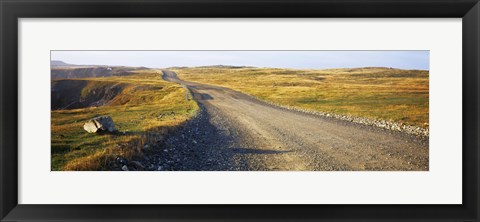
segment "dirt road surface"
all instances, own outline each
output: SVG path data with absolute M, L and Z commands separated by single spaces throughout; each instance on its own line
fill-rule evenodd
M 429 157 L 428 138 L 423 138 L 383 129 L 285 109 L 271 105 L 239 92 L 222 87 L 183 81 L 173 72 L 163 70 L 163 79 L 184 85 L 189 89 L 201 108 L 199 115 L 180 130 L 167 138 L 157 162 L 158 170 L 254 170 L 263 171 L 267 170 L 286 171 L 357 171 L 361 170 L 382 171 L 428 171 Z

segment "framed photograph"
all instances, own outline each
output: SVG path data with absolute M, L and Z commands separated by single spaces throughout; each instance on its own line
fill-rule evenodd
M 6 1 L 1 1 L 1 106 L 0 221 L 240 221 L 363 221 L 367 220 L 404 221 L 478 221 L 479 209 L 478 95 L 479 81 L 479 5 L 477 0 L 353 1 L 341 0 L 201 1 L 100 1 L 78 0 L 50 1 Z

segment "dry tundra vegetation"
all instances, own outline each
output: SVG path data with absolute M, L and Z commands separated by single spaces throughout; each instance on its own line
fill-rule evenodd
M 51 123 L 52 135 L 51 142 L 52 170 L 106 170 L 113 159 L 119 156 L 129 159 L 142 156 L 143 144 L 150 143 L 165 134 L 191 117 L 195 115 L 198 107 L 194 101 L 186 98 L 187 90 L 179 85 L 174 83 L 164 81 L 161 77 L 160 71 L 153 71 L 143 70 L 131 75 L 94 78 L 74 79 L 52 79 L 52 86 L 59 84 L 72 88 L 72 95 L 62 95 L 62 98 L 75 97 L 74 93 L 77 91 L 80 100 L 87 100 L 95 94 L 99 94 L 106 87 L 117 87 L 118 91 L 109 100 L 95 106 L 71 109 L 65 109 L 51 110 Z M 89 134 L 83 130 L 83 124 L 89 119 L 100 115 L 111 115 L 119 132 L 114 134 Z
M 308 69 L 302 70 L 271 68 L 231 67 L 218 66 L 217 67 L 181 68 L 171 68 L 184 80 L 227 87 L 279 105 L 295 107 L 307 110 L 336 114 L 363 117 L 380 120 L 387 120 L 423 128 L 429 128 L 429 71 L 423 70 L 405 70 L 389 68 L 374 67 L 313 70 Z
M 52 99 L 71 98 L 82 102 L 70 107 L 70 101 L 55 101 L 65 107 L 52 107 L 51 118 L 51 142 L 52 170 L 108 170 L 110 164 L 118 155 L 127 159 L 141 158 L 144 145 L 160 140 L 170 131 L 181 125 L 196 114 L 199 108 L 196 102 L 186 97 L 188 90 L 175 83 L 163 81 L 160 70 L 139 69 L 128 75 L 86 78 L 52 79 Z M 279 105 L 295 107 L 307 110 L 393 121 L 428 129 L 429 101 L 429 72 L 421 70 L 405 70 L 373 67 L 368 68 L 310 70 L 213 66 L 215 67 L 171 68 L 183 80 L 227 87 Z M 87 120 L 100 115 L 108 115 L 112 117 L 119 132 L 112 134 L 89 134 L 83 130 L 83 125 Z M 95 103 L 87 104 L 106 88 L 114 89 L 115 93 Z M 54 97 L 54 87 L 67 87 L 70 94 Z

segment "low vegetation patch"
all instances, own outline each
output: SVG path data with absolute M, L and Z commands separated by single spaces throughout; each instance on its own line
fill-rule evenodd
M 77 98 L 77 106 L 58 109 L 51 111 L 51 140 L 52 170 L 107 170 L 111 167 L 111 163 L 118 157 L 129 159 L 141 158 L 146 144 L 150 144 L 159 140 L 169 131 L 182 124 L 197 113 L 198 108 L 197 104 L 187 96 L 188 91 L 180 85 L 162 80 L 160 71 L 143 70 L 127 76 L 117 76 L 98 78 L 52 80 L 52 89 L 56 87 L 58 94 L 62 94 L 61 88 L 69 92 L 67 98 Z M 118 131 L 117 133 L 87 133 L 83 128 L 83 124 L 90 119 L 102 115 L 108 115 L 112 118 Z M 61 108 L 54 103 L 52 98 L 52 107 Z M 57 102 L 63 102 L 60 98 Z M 61 83 L 62 87 L 58 87 Z
M 263 100 L 280 105 L 295 107 L 306 110 L 358 117 L 363 117 L 378 120 L 386 120 L 428 129 L 429 121 L 429 72 L 424 70 L 405 70 L 379 67 L 344 69 L 305 70 L 243 67 L 233 69 L 226 67 L 199 67 L 195 68 L 186 68 L 172 69 L 183 80 L 222 86 L 234 89 L 251 95 Z

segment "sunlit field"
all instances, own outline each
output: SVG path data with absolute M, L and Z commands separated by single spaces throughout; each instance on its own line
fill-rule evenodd
M 312 70 L 308 69 L 302 70 L 266 68 L 235 67 L 202 67 L 198 68 L 172 68 L 182 80 L 222 86 L 234 89 L 275 104 L 328 113 L 353 116 L 392 121 L 423 128 L 428 128 L 429 124 L 429 71 L 419 70 L 406 70 L 387 68 L 355 68 Z

